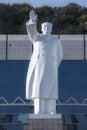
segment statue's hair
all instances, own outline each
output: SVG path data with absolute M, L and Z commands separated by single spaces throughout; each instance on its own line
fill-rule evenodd
M 49 25 L 52 29 L 52 23 L 48 22 L 45 22 L 41 24 L 41 28 L 42 27 L 45 25 Z

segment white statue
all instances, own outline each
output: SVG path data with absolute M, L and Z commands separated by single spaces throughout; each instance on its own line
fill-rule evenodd
M 60 39 L 58 39 L 58 36 L 52 35 L 51 34 L 52 28 L 52 24 L 48 22 L 43 23 L 41 24 L 42 30 L 42 34 L 41 34 L 37 32 L 36 24 L 37 16 L 34 11 L 33 9 L 30 13 L 30 19 L 26 24 L 28 35 L 33 44 L 33 52 L 30 63 L 27 75 L 26 84 L 26 99 L 33 100 L 34 100 L 34 114 L 56 114 L 56 99 L 58 99 L 58 68 L 60 64 L 63 57 L 63 53 L 60 41 Z

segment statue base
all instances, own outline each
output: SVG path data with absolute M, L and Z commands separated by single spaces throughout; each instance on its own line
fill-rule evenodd
M 24 129 L 22 130 L 63 130 L 63 122 L 61 114 L 54 114 L 56 115 L 52 114 L 54 115 L 44 114 L 39 114 L 33 115 L 35 114 L 29 114 L 29 118 L 28 122 L 24 124 Z

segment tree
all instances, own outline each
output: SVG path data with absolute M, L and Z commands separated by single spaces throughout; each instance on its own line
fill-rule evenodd
M 81 30 L 83 33 L 87 33 L 87 15 L 81 15 L 79 19 L 80 21 L 80 25 L 79 26 Z
M 79 33 L 79 23 L 78 19 L 81 14 L 81 7 L 78 5 L 74 3 L 70 3 L 70 4 L 64 7 L 62 7 L 58 8 L 59 16 L 59 21 L 60 29 L 60 33 L 75 33 L 73 34 L 78 33 Z
M 74 34 L 79 33 L 83 33 L 83 32 L 87 33 L 86 29 L 87 25 L 87 8 L 79 6 L 80 5 L 73 3 L 71 3 L 66 6 L 62 7 L 57 7 L 53 8 L 48 6 L 39 7 L 34 9 L 38 15 L 37 23 L 38 31 L 41 32 L 41 23 L 46 22 L 44 21 L 52 22 L 53 24 L 53 32 L 51 33 L 58 34 L 69 34 L 73 33 Z M 34 8 L 30 5 L 26 4 L 12 4 L 14 5 L 6 4 L 0 4 L 0 33 L 3 34 L 26 34 L 26 26 L 25 24 L 26 22 L 29 18 L 29 13 L 31 9 L 33 9 Z
M 4 4 L 0 4 L 0 17 L 3 19 L 0 19 L 0 33 L 10 34 L 25 33 L 26 28 L 23 28 L 23 24 L 24 25 L 28 18 L 29 11 L 33 8 L 31 6 L 26 4 L 20 4 L 22 5 L 18 4 L 15 4 L 11 5 L 7 4 L 9 5 Z M 20 29 L 22 28 L 25 29 L 24 30 Z M 22 30 L 22 32 L 20 31 Z

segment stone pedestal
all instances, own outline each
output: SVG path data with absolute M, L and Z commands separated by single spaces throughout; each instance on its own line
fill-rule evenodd
M 61 114 L 51 115 L 42 115 L 44 114 L 40 115 L 36 115 L 30 114 L 29 117 L 28 123 L 24 124 L 24 130 L 63 130 L 63 122 L 61 116 Z

